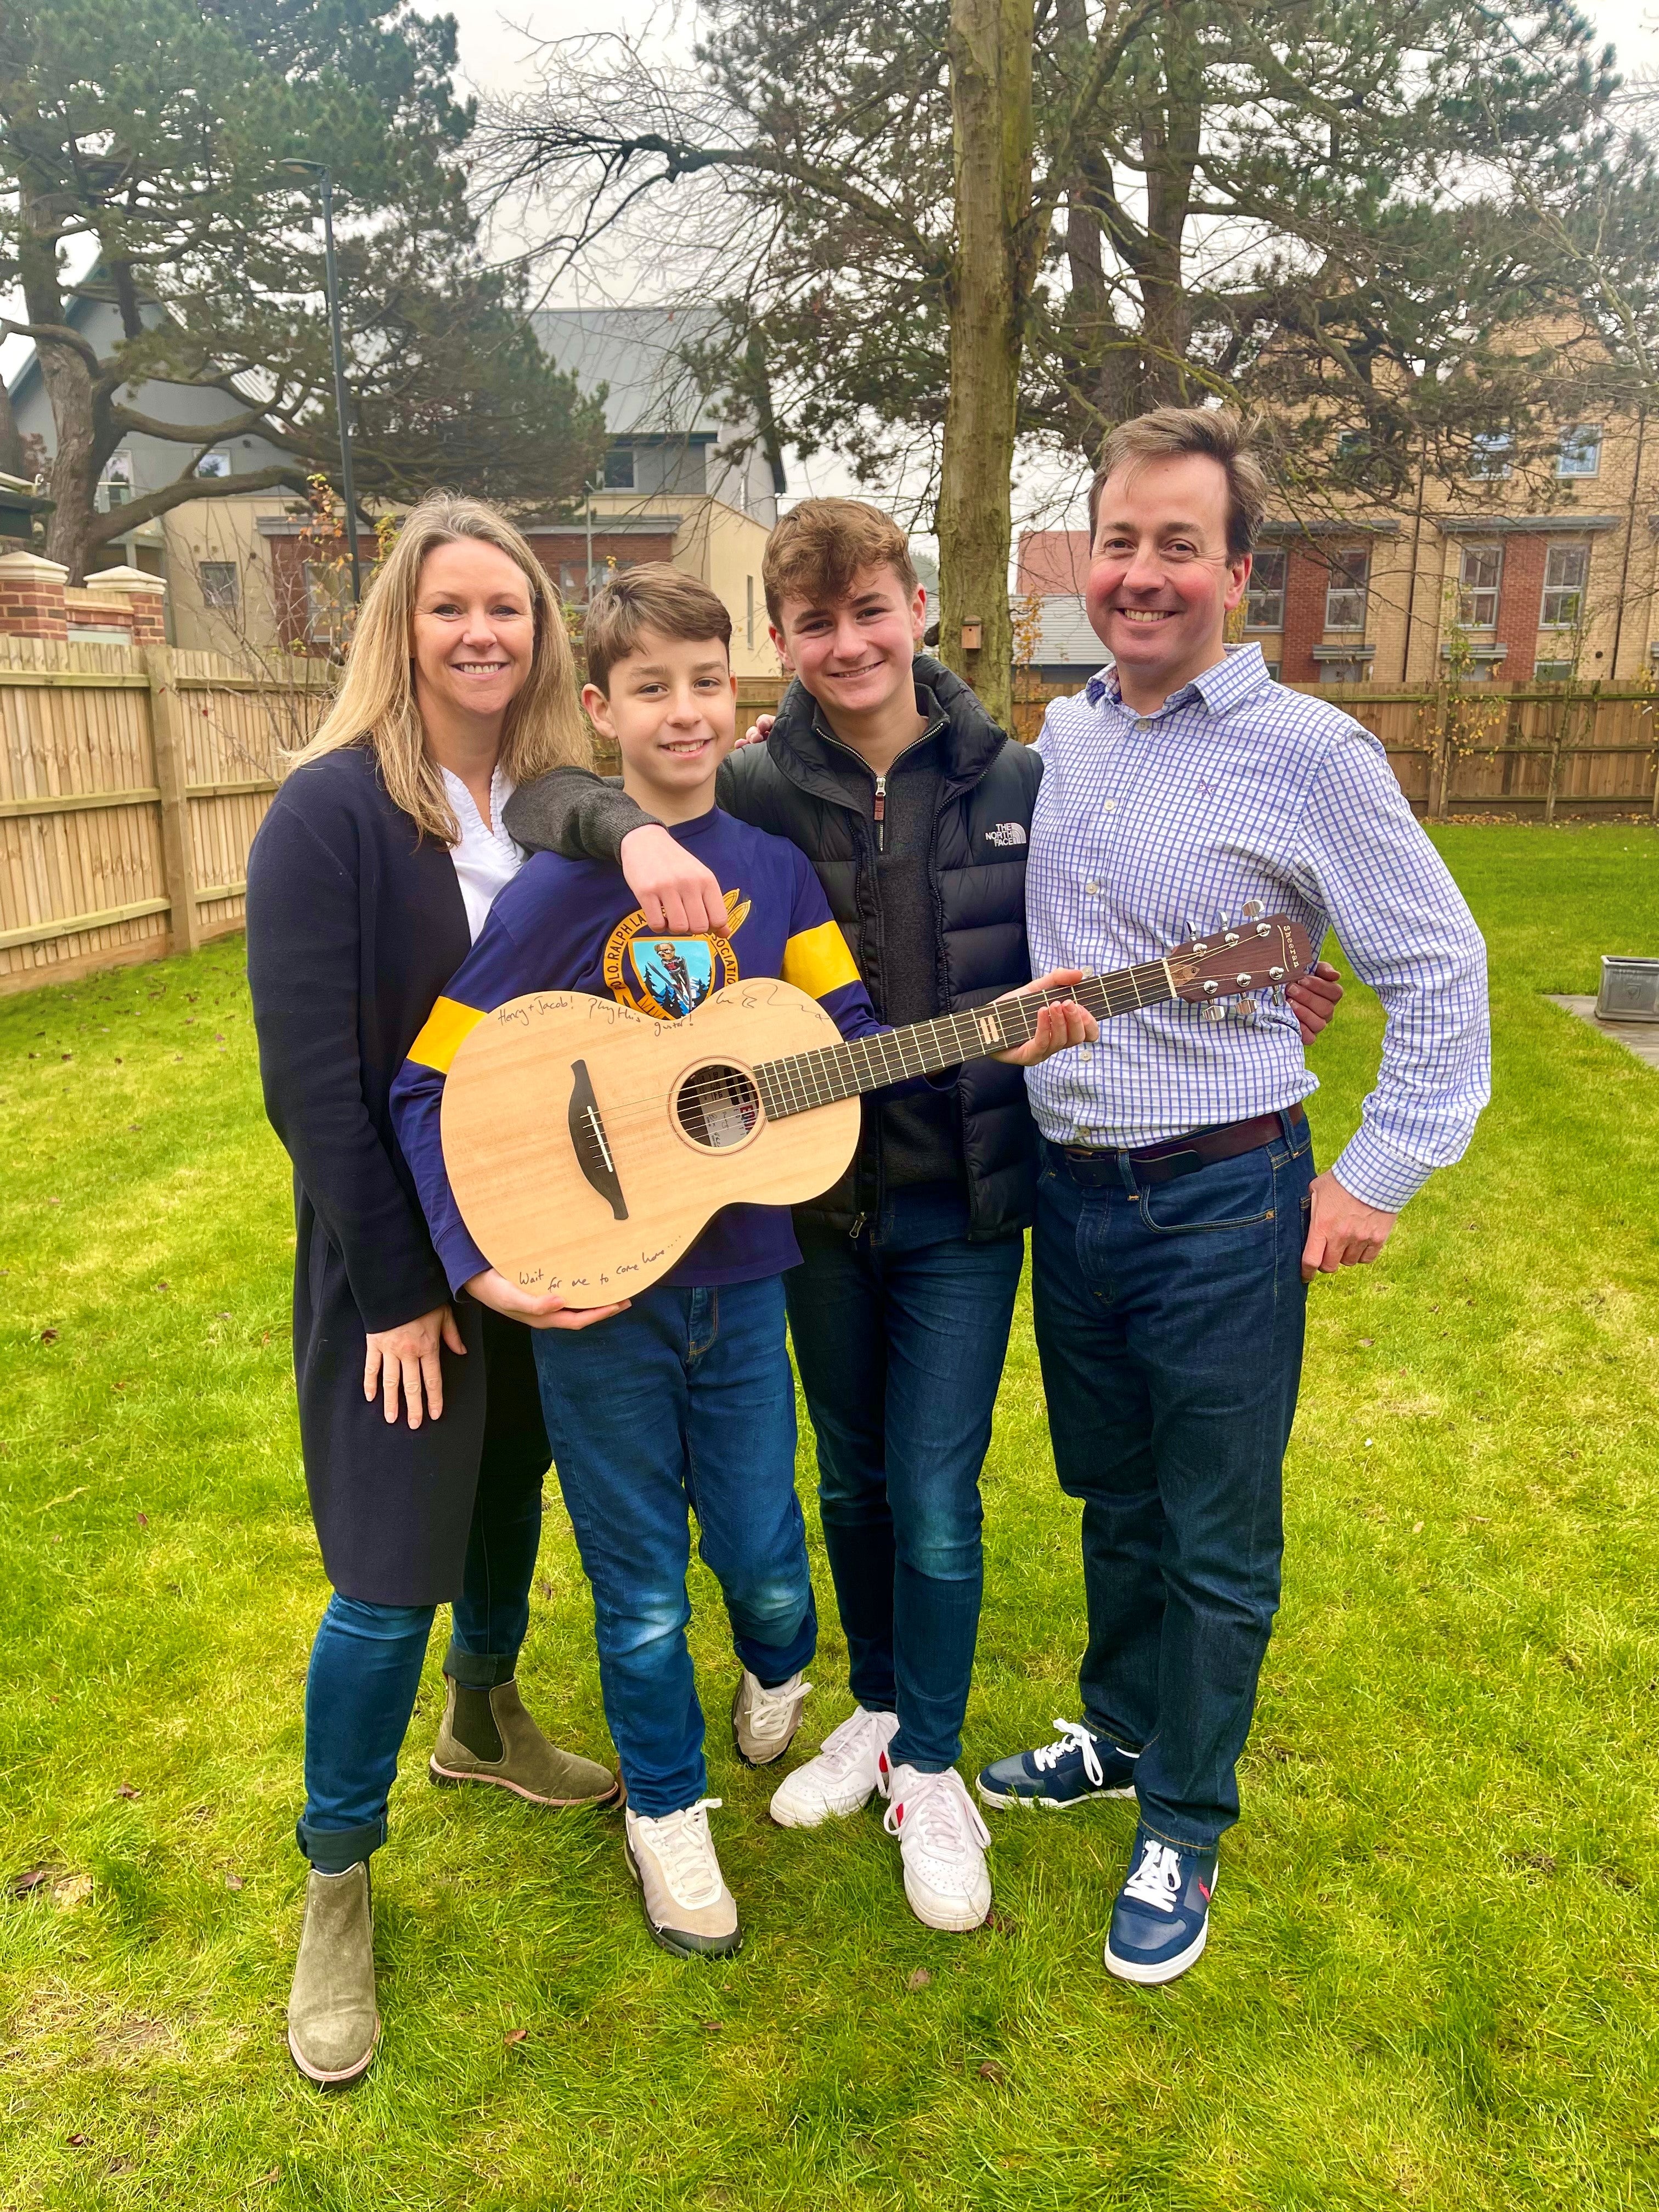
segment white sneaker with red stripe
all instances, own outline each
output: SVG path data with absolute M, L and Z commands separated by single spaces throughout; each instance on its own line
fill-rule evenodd
M 772 1820 L 787 1827 L 811 1827 L 859 1811 L 878 1787 L 878 1761 L 899 1725 L 896 1713 L 867 1711 L 860 1706 L 823 1739 L 819 1753 L 790 1773 L 775 1793 L 769 1805 Z
M 991 1838 L 956 1769 L 926 1774 L 909 1765 L 890 1766 L 884 1750 L 881 1758 L 881 1788 L 889 1802 L 883 1826 L 900 1844 L 906 1895 L 918 1918 L 933 1929 L 963 1933 L 981 1925 L 990 1909 L 993 1893 L 984 1855 Z

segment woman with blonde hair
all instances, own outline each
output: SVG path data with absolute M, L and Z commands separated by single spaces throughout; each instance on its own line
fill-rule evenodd
M 608 1769 L 555 1747 L 525 1711 L 514 1680 L 539 1536 L 542 1480 L 550 1461 L 526 1327 L 450 1294 L 388 1115 L 391 1082 L 501 890 L 526 857 L 504 830 L 501 811 L 519 782 L 589 757 L 562 608 L 526 539 L 482 502 L 434 495 L 412 510 L 364 601 L 339 696 L 278 792 L 252 850 L 247 890 L 248 960 L 267 1113 L 294 1162 L 296 1219 L 295 1349 L 303 1462 L 331 1595 L 312 1652 L 306 1697 L 306 1808 L 296 1838 L 312 1868 L 288 2025 L 295 2063 L 316 2082 L 345 2082 L 368 2068 L 378 2035 L 368 1858 L 386 1838 L 387 1796 L 414 1705 L 436 1604 L 453 1604 L 446 1706 L 428 1770 L 435 1782 L 487 1782 L 541 1806 L 606 1803 L 617 1788 Z M 521 1320 L 535 1327 L 583 1327 L 602 1316 L 525 1297 Z

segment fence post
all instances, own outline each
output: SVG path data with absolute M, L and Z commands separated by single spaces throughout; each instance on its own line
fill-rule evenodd
M 171 902 L 171 950 L 175 953 L 195 951 L 201 942 L 183 730 L 179 718 L 172 650 L 162 644 L 144 647 L 156 785 L 161 793 L 161 833 L 167 894 Z

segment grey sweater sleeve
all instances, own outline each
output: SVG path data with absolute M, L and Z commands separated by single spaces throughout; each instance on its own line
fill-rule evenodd
M 622 790 L 619 779 L 602 778 L 580 767 L 558 768 L 519 788 L 508 801 L 502 816 L 510 836 L 531 850 L 550 850 L 567 858 L 619 861 L 622 842 L 631 831 L 656 822 Z

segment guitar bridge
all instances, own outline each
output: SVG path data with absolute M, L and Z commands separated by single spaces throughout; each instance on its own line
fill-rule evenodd
M 615 1220 L 623 1221 L 629 1217 L 585 1060 L 572 1062 L 573 1086 L 568 1109 L 568 1127 L 577 1161 L 587 1182 L 611 1206 Z

